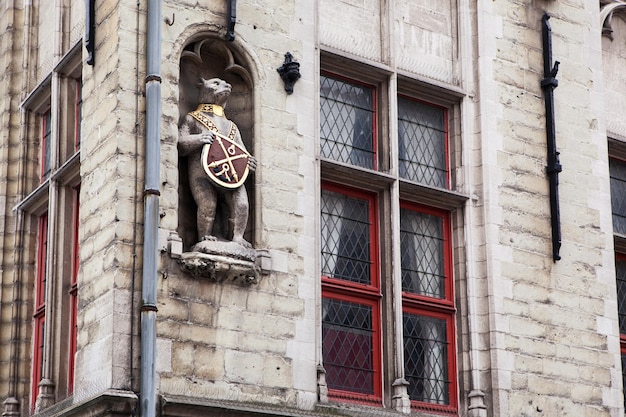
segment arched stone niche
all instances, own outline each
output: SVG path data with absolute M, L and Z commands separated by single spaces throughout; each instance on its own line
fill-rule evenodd
M 190 40 L 181 53 L 180 62 L 179 95 L 179 127 L 188 113 L 195 110 L 199 104 L 197 83 L 199 79 L 221 78 L 231 84 L 232 91 L 225 109 L 225 115 L 237 125 L 246 148 L 250 153 L 254 154 L 254 110 L 253 79 L 246 60 L 242 53 L 232 47 L 233 44 L 216 37 L 206 36 L 201 38 Z M 183 241 L 183 251 L 187 252 L 199 239 L 196 224 L 197 205 L 194 200 L 189 185 L 187 157 L 179 157 L 178 224 L 178 233 Z M 251 172 L 245 183 L 250 209 L 244 238 L 254 246 L 254 210 L 255 182 L 254 173 Z M 223 206 L 219 206 L 217 215 L 223 216 Z M 220 226 L 217 221 L 214 228 Z M 222 234 L 219 229 L 216 234 Z
M 624 20 L 626 17 L 626 1 L 622 0 L 601 0 L 600 2 L 601 10 L 600 14 L 600 18 L 602 25 L 602 35 L 607 37 L 613 41 L 613 31 L 612 20 L 614 16 L 618 16 Z

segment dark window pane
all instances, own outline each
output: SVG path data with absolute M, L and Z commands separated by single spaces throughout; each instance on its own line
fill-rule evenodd
M 613 227 L 615 233 L 626 234 L 626 163 L 615 159 L 609 159 L 610 177 L 611 198 L 613 217 Z
M 618 258 L 616 260 L 616 276 L 617 294 L 620 334 L 626 334 L 626 260 Z
M 49 111 L 44 114 L 42 119 L 43 123 L 42 138 L 42 179 L 45 179 L 49 177 L 51 166 L 50 162 L 51 156 L 51 112 Z
M 366 168 L 373 169 L 375 157 L 374 142 L 374 124 L 373 89 L 360 85 L 349 83 L 321 75 L 320 80 L 320 122 L 321 152 L 322 157 Z
M 322 189 L 321 209 L 322 263 L 322 274 L 326 276 L 367 285 L 371 284 L 370 234 L 369 201 Z
M 438 298 L 445 298 L 444 242 L 443 219 L 440 217 L 401 208 L 400 217 L 401 259 L 402 287 L 403 291 Z
M 399 152 L 399 173 L 402 178 L 427 185 L 442 188 L 447 188 L 447 167 L 445 119 L 447 113 L 443 109 L 398 96 L 398 130 Z
M 446 324 L 445 320 L 411 314 L 404 312 L 403 317 L 405 368 L 405 375 L 409 385 L 408 392 L 411 400 L 426 402 L 445 405 L 449 404 L 449 390 L 450 384 L 448 374 L 448 343 L 446 333 Z
M 324 298 L 322 302 L 323 328 L 323 359 L 326 372 L 326 382 L 330 389 L 349 391 L 364 394 L 374 394 L 373 334 L 372 323 L 372 310 L 370 306 L 338 300 Z
M 81 134 L 82 109 L 83 100 L 82 99 L 82 80 L 76 80 L 76 91 L 75 114 L 75 152 L 80 148 Z

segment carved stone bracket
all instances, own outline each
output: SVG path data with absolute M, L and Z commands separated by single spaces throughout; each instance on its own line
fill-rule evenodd
M 323 366 L 320 363 L 317 367 L 317 374 L 318 396 L 319 402 L 326 404 L 329 402 L 328 395 L 328 389 L 326 381 L 326 372 Z
M 613 41 L 613 31 L 611 23 L 614 14 L 622 12 L 626 12 L 626 1 L 620 0 L 601 0 L 602 10 L 601 8 L 600 16 L 602 27 L 602 35 L 607 37 Z
M 20 404 L 17 398 L 13 397 L 9 397 L 3 402 L 4 406 L 4 410 L 1 416 L 12 417 L 18 417 L 21 415 L 20 410 Z
M 245 286 L 259 283 L 260 269 L 255 262 L 237 259 L 225 256 L 195 252 L 183 253 L 178 261 L 184 271 L 191 273 L 194 277 L 201 278 L 207 278 L 216 282 L 233 282 Z
M 44 409 L 48 408 L 54 404 L 55 395 L 54 391 L 55 389 L 55 385 L 53 381 L 49 379 L 45 378 L 39 382 L 39 394 L 36 400 L 35 411 L 38 412 Z
M 269 274 L 271 267 L 271 258 L 267 250 L 256 250 L 246 247 L 234 242 L 222 241 L 202 241 L 195 245 L 192 251 L 183 253 L 177 260 L 182 269 L 197 278 L 206 278 L 215 282 L 231 282 L 245 286 L 258 283 L 261 276 Z
M 411 405 L 410 400 L 408 393 L 408 389 L 409 383 L 406 379 L 402 377 L 395 380 L 392 384 L 393 388 L 392 407 L 397 411 L 406 414 L 410 413 L 411 409 Z

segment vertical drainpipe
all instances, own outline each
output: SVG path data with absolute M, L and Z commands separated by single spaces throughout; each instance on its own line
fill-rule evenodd
M 159 215 L 160 177 L 160 130 L 161 108 L 161 79 L 160 75 L 161 41 L 160 21 L 161 17 L 161 0 L 148 0 L 147 9 L 147 26 L 146 67 L 147 73 L 145 81 L 146 107 L 146 139 L 145 162 L 144 211 L 144 238 L 141 317 L 140 407 L 140 417 L 156 417 L 156 316 L 157 308 L 156 304 L 157 254 L 157 239 Z

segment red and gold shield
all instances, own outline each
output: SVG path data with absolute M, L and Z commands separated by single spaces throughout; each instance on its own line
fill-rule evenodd
M 231 140 L 227 137 L 216 134 L 214 141 L 210 144 L 204 145 L 202 153 L 202 163 L 206 173 L 213 182 L 220 186 L 231 189 L 240 187 L 243 184 L 249 173 L 249 168 L 248 164 L 250 155 L 244 148 Z

